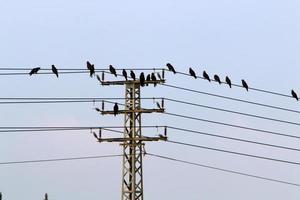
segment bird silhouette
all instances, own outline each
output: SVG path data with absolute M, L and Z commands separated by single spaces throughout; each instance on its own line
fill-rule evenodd
M 58 79 L 58 73 L 57 69 L 53 64 L 52 67 L 52 71 L 57 77 Z
M 231 81 L 227 75 L 225 80 L 227 84 L 228 84 L 231 89 L 232 85 Z
M 169 63 L 166 64 L 166 65 L 169 71 L 174 72 L 172 73 L 176 74 L 176 72 L 173 66 Z
M 162 109 L 160 104 L 158 103 L 160 102 L 156 102 L 157 107 L 160 109 Z
M 115 117 L 117 115 L 119 110 L 118 105 L 116 102 L 113 108 L 114 114 Z
M 109 65 L 109 69 L 111 73 L 111 74 L 115 75 L 116 78 L 117 76 L 116 69 L 111 65 Z
M 156 77 L 154 73 L 151 73 L 151 80 L 154 81 L 153 85 L 154 83 L 154 88 L 157 84 L 156 80 L 157 81 Z
M 195 78 L 196 80 L 197 77 L 195 71 L 191 68 L 189 68 L 189 74 Z
M 122 70 L 122 75 L 124 76 L 126 81 L 128 80 L 127 73 L 125 69 Z
M 242 85 L 248 92 L 249 88 L 248 85 L 244 79 L 242 79 Z
M 131 77 L 135 82 L 136 78 L 134 71 L 130 70 L 130 75 Z
M 30 76 L 34 74 L 38 74 L 36 73 L 42 68 L 39 67 L 35 67 L 37 68 L 33 68 L 30 72 L 29 74 Z
M 93 135 L 98 141 L 99 139 L 96 133 L 94 132 L 93 131 Z
M 100 82 L 102 82 L 99 75 L 96 75 L 97 80 Z
M 49 194 L 45 193 L 45 199 L 43 200 L 48 200 L 48 195 Z
M 92 76 L 96 73 L 95 72 L 94 64 L 91 64 L 88 60 L 87 62 L 87 69 L 88 69 L 90 73 L 90 77 L 94 77 Z
M 0 191 L 0 200 L 2 200 L 2 193 Z
M 157 72 L 157 77 L 160 79 L 158 80 L 163 80 L 160 74 L 160 73 Z
M 221 81 L 218 75 L 214 75 L 214 80 L 220 84 L 221 84 Z
M 205 72 L 207 71 L 203 71 L 203 75 L 204 79 L 209 80 L 207 81 L 211 82 L 209 75 Z
M 291 92 L 293 98 L 295 98 L 298 102 L 299 99 L 295 91 L 293 89 Z
M 145 85 L 145 77 L 144 72 L 141 72 L 140 77 L 140 84 L 143 88 Z
M 151 75 L 149 73 L 146 78 L 147 84 L 146 82 L 147 87 L 149 85 L 148 82 L 151 81 Z

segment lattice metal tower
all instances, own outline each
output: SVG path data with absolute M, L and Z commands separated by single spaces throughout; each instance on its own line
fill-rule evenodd
M 141 117 L 142 113 L 164 112 L 163 99 L 161 103 L 161 108 L 155 109 L 145 109 L 141 107 L 141 84 L 139 80 L 115 81 L 104 81 L 104 72 L 102 75 L 102 85 L 125 85 L 125 103 L 124 110 L 119 110 L 117 114 L 124 114 L 124 134 L 123 138 L 98 138 L 99 142 L 119 142 L 123 147 L 123 154 L 122 181 L 122 187 L 121 200 L 144 200 L 143 189 L 143 164 L 144 146 L 146 141 L 157 141 L 161 140 L 165 141 L 167 140 L 166 133 L 166 128 L 164 133 L 157 137 L 146 137 L 142 135 L 142 122 Z M 162 70 L 162 80 L 156 80 L 146 81 L 145 84 L 148 85 L 163 83 L 165 82 L 164 77 L 164 73 Z M 104 109 L 104 102 L 102 106 L 101 114 L 114 114 L 114 110 L 106 111 Z

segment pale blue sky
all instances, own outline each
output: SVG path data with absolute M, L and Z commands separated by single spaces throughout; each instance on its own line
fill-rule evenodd
M 129 1 L 63 0 L 42 1 L 34 0 L 20 1 L 14 0 L 8 1 L 0 0 L 0 67 L 47 67 L 54 63 L 59 68 L 84 68 L 88 59 L 99 68 L 107 67 L 110 63 L 118 67 L 163 67 L 167 61 L 173 63 L 179 71 L 187 71 L 191 66 L 200 74 L 204 69 L 210 74 L 218 73 L 222 77 L 229 75 L 236 84 L 243 78 L 247 80 L 251 86 L 288 94 L 293 87 L 300 93 L 299 67 L 300 63 L 300 24 L 299 1 L 253 0 L 236 1 L 232 0 L 188 1 L 171 0 L 159 1 Z M 24 199 L 42 199 L 43 193 L 48 192 L 51 200 L 68 199 L 78 200 L 87 199 L 120 199 L 121 171 L 121 158 L 110 158 L 106 159 L 51 163 L 0 166 L 0 190 L 5 194 L 5 200 Z M 238 176 L 149 157 L 144 158 L 144 182 L 145 199 L 196 200 L 200 199 L 211 200 L 220 199 L 241 200 L 265 199 L 280 200 L 295 200 L 300 198 L 300 188 Z M 121 152 L 121 147 L 116 144 L 99 144 L 95 142 L 88 131 L 73 133 L 39 133 L 31 134 L 13 133 L 0 135 L 0 162 L 6 161 L 92 155 L 117 154 Z M 122 124 L 123 117 L 103 117 L 94 112 L 91 104 L 35 105 L 0 105 L 0 126 L 53 126 L 118 125 Z M 52 76 L 20 77 L 0 77 L 0 85 L 1 97 L 114 97 L 123 96 L 123 87 L 102 88 L 87 75 L 65 75 L 58 79 Z M 147 144 L 147 151 L 224 168 L 300 183 L 300 167 L 283 164 L 174 145 L 161 142 L 154 144 Z M 145 125 L 172 125 L 229 136 L 289 146 L 297 148 L 300 144 L 297 140 L 267 135 L 162 115 L 156 114 L 143 117 Z M 175 90 L 160 86 L 155 89 L 146 87 L 141 94 L 148 97 L 157 96 L 170 97 L 224 108 L 299 122 L 300 115 L 263 108 Z M 299 104 L 291 99 L 253 92 L 248 93 L 238 88 L 230 89 L 224 85 L 210 84 L 204 81 L 168 74 L 167 79 L 168 83 L 205 91 L 299 110 Z M 300 162 L 298 153 L 185 133 L 169 131 L 169 138 L 176 140 Z M 298 126 L 286 125 L 229 114 L 166 102 L 167 111 L 216 120 L 298 135 L 300 130 Z M 143 134 L 154 135 L 158 132 L 145 132 Z M 151 101 L 143 105 L 154 106 Z

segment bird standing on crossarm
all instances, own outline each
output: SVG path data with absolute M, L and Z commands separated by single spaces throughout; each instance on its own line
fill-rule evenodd
M 143 88 L 145 85 L 145 77 L 144 72 L 141 72 L 140 77 L 140 84 Z
M 155 88 L 156 84 L 157 85 L 156 81 L 157 81 L 156 77 L 154 73 L 151 73 L 151 79 L 154 83 L 153 82 Z
M 125 69 L 122 70 L 122 74 L 127 82 L 128 79 L 127 74 L 127 73 Z
M 48 200 L 48 195 L 49 194 L 45 193 L 45 197 L 44 200 Z
M 115 116 L 118 114 L 119 108 L 117 103 L 116 102 L 113 109 L 114 113 L 114 117 Z
M 133 70 L 130 70 L 130 75 L 131 77 L 135 82 L 136 78 L 135 74 Z
M 149 85 L 148 82 L 151 81 L 151 75 L 149 73 L 146 78 L 147 84 L 146 82 L 147 87 Z

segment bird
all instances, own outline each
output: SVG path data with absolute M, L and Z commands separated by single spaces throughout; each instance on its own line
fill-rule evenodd
M 173 66 L 169 63 L 166 64 L 166 65 L 169 71 L 174 72 L 172 73 L 176 74 L 176 72 Z
M 203 75 L 204 79 L 209 80 L 207 81 L 211 82 L 209 75 L 205 72 L 207 71 L 203 71 Z
M 30 72 L 29 74 L 30 76 L 34 74 L 38 74 L 36 73 L 42 68 L 39 67 L 35 67 L 37 68 L 33 68 Z
M 92 77 L 95 73 L 95 71 L 94 64 L 91 64 L 88 60 L 87 62 L 87 68 L 90 72 L 90 77 Z
M 227 75 L 225 80 L 227 84 L 228 84 L 231 89 L 232 85 L 231 81 Z
M 299 99 L 295 91 L 293 90 L 291 90 L 292 97 L 296 99 L 298 102 Z
M 154 88 L 157 84 L 156 80 L 157 81 L 156 77 L 154 73 L 151 73 L 151 80 L 154 81 L 153 85 L 154 83 Z
M 130 75 L 131 77 L 135 82 L 136 78 L 134 71 L 130 70 Z
M 143 88 L 145 85 L 145 77 L 144 72 L 141 72 L 140 77 L 140 84 Z
M 157 107 L 160 109 L 162 109 L 159 103 L 160 102 L 156 102 Z
M 149 73 L 146 78 L 147 83 L 146 84 L 148 87 L 148 82 L 151 81 L 151 75 Z
M 99 75 L 96 75 L 97 80 L 100 82 L 102 82 Z
M 2 200 L 2 193 L 0 191 L 0 200 Z
M 242 79 L 242 85 L 248 92 L 249 88 L 248 85 L 244 79 Z
M 52 71 L 57 77 L 58 79 L 58 73 L 57 69 L 53 64 L 52 67 Z
M 196 79 L 197 78 L 196 74 L 192 68 L 189 68 L 189 74 L 195 78 Z
M 118 104 L 116 102 L 113 108 L 114 114 L 115 117 L 118 113 L 118 109 L 119 111 Z
M 128 80 L 127 73 L 125 69 L 122 70 L 122 75 L 124 76 L 126 81 Z
M 160 73 L 157 72 L 157 77 L 160 79 L 158 80 L 163 80 L 160 74 Z
M 93 135 L 98 141 L 99 139 L 96 133 L 94 132 L 93 131 Z
M 111 74 L 115 75 L 116 78 L 117 76 L 116 69 L 111 65 L 109 65 L 109 69 L 111 73 Z
M 43 200 L 48 200 L 48 195 L 49 194 L 45 193 L 45 199 Z
M 220 84 L 221 84 L 221 81 L 218 75 L 214 75 L 214 80 Z

